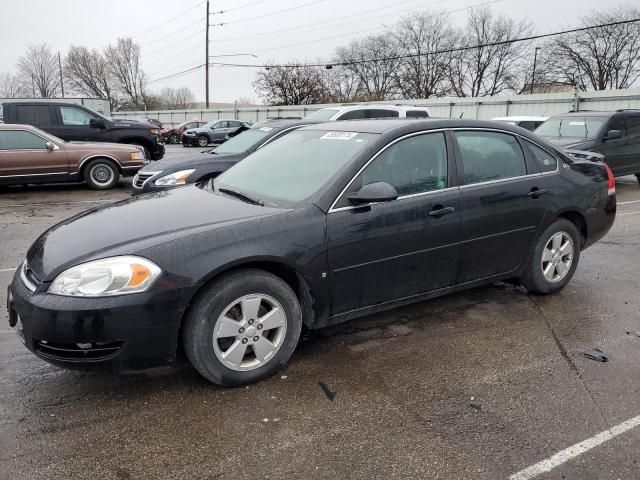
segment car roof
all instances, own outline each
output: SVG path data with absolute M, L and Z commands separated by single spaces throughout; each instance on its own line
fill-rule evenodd
M 594 116 L 595 117 L 608 117 L 612 116 L 622 112 L 608 111 L 580 111 L 576 112 L 569 112 L 555 115 L 551 118 L 562 117 L 569 117 L 573 116 L 586 117 Z
M 491 119 L 494 121 L 545 121 L 550 117 L 546 116 L 506 116 L 504 117 L 497 117 Z
M 520 134 L 524 131 L 522 128 L 505 123 L 483 120 L 458 119 L 436 118 L 432 117 L 427 119 L 405 119 L 407 118 L 350 120 L 344 121 L 325 122 L 310 126 L 302 127 L 303 130 L 316 130 L 350 132 L 381 134 L 389 133 L 397 130 L 400 133 L 409 133 L 422 130 L 446 128 L 484 128 L 505 130 Z
M 266 127 L 270 127 L 278 129 L 292 126 L 316 124 L 324 122 L 317 120 L 306 119 L 270 119 L 263 121 L 257 122 L 250 127 L 252 129 Z
M 332 110 L 343 111 L 360 109 L 375 108 L 375 109 L 384 108 L 396 110 L 428 110 L 428 107 L 424 105 L 391 104 L 379 103 L 380 104 L 373 103 L 369 103 L 365 104 L 347 104 L 332 106 L 325 107 L 316 111 L 323 110 Z
M 0 130 L 28 130 L 33 131 L 38 130 L 38 129 L 31 125 L 21 124 L 12 124 L 0 123 Z

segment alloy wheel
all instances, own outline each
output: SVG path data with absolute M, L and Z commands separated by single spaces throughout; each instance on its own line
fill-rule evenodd
M 280 303 L 271 296 L 264 294 L 250 294 L 237 299 L 227 306 L 217 320 L 213 332 L 213 348 L 216 356 L 224 366 L 232 370 L 239 371 L 253 370 L 266 364 L 276 355 L 284 342 L 287 325 L 286 313 Z
M 556 283 L 564 279 L 570 270 L 573 262 L 574 245 L 571 236 L 565 232 L 561 231 L 556 233 L 549 239 L 544 248 L 542 255 L 541 265 L 544 277 L 548 281 L 552 283 Z

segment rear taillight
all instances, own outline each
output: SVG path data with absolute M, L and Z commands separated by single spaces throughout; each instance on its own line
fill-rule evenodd
M 608 179 L 608 194 L 609 196 L 614 195 L 616 194 L 616 190 L 615 179 L 611 169 L 610 168 L 607 164 L 605 164 L 605 168 L 607 173 Z

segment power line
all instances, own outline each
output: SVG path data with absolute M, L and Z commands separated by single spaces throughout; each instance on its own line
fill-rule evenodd
M 294 46 L 305 45 L 338 38 L 360 34 L 379 29 L 379 26 L 369 28 L 344 34 L 340 34 L 308 41 L 304 42 L 299 42 L 258 50 L 252 53 L 261 53 L 274 50 L 278 50 Z M 432 15 L 433 17 L 446 15 L 485 6 L 502 0 L 492 0 L 487 2 L 465 7 L 459 9 L 447 11 Z
M 194 37 L 201 34 L 206 30 L 203 28 L 185 37 L 178 40 L 173 41 L 171 45 L 173 45 L 177 44 Z M 170 48 L 168 46 L 164 46 L 144 53 L 147 56 L 152 55 L 159 52 L 164 51 L 168 48 Z
M 203 1 L 175 16 L 170 19 L 155 26 L 138 34 L 130 36 L 133 38 L 136 38 L 146 34 L 169 23 L 182 16 L 194 10 L 206 2 Z
M 238 10 L 269 1 L 270 0 L 259 0 L 254 2 L 246 4 L 241 5 L 236 7 L 211 13 L 210 15 L 215 15 L 222 14 Z
M 189 24 L 185 26 L 181 27 L 177 30 L 171 33 L 165 34 L 160 39 L 153 41 L 149 41 L 140 45 L 140 48 L 143 49 L 148 46 L 157 44 L 164 41 L 169 38 L 184 32 L 192 27 L 196 26 L 201 24 L 201 18 L 197 21 Z
M 244 35 L 233 37 L 225 37 L 215 40 L 219 42 L 226 41 L 232 41 L 240 39 L 270 36 L 280 33 L 320 25 L 333 22 L 337 20 L 342 20 L 348 18 L 361 16 L 364 12 L 360 11 L 355 13 L 334 18 L 318 22 L 275 30 L 268 32 L 264 32 L 256 34 Z M 418 0 L 405 0 L 398 2 L 373 9 L 366 10 L 366 13 L 370 13 L 417 1 Z M 425 8 L 434 4 L 441 3 L 447 0 L 436 0 L 438 1 L 428 3 L 427 5 L 415 7 L 404 11 L 413 10 L 419 8 Z M 381 16 L 376 16 L 365 20 L 370 20 L 374 18 L 379 18 Z M 354 24 L 359 22 L 350 22 Z M 495 0 L 499 2 L 503 0 Z M 346 26 L 350 24 L 342 24 Z M 382 16 L 386 16 L 387 14 L 381 15 Z
M 179 77 L 191 72 L 199 69 L 205 67 L 205 64 L 201 64 L 196 66 L 195 66 L 182 71 L 178 72 L 158 78 L 150 80 L 146 82 L 148 84 Z
M 272 12 L 256 16 L 244 18 L 227 22 L 223 22 L 211 26 L 222 26 L 230 24 L 234 24 L 263 18 L 287 12 L 303 8 L 327 1 L 328 0 L 314 0 L 314 1 L 293 7 Z
M 330 62 L 295 64 L 241 64 L 215 63 L 215 66 L 251 68 L 274 68 L 278 67 L 287 68 L 312 67 L 326 67 L 356 65 L 373 62 L 406 59 L 446 53 L 451 53 L 489 47 L 542 39 L 562 35 L 595 29 L 634 23 L 640 22 L 640 18 L 627 20 L 571 29 L 562 31 L 519 38 L 477 45 L 460 47 L 416 54 L 408 54 L 374 58 L 369 59 L 343 62 Z

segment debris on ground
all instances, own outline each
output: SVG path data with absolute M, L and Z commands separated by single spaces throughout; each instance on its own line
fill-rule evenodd
M 601 362 L 603 362 L 603 363 L 608 361 L 608 357 L 604 355 L 604 354 L 601 350 L 597 349 L 595 349 L 584 352 L 584 356 L 589 359 Z
M 327 397 L 330 401 L 333 401 L 336 395 L 336 392 L 332 391 L 329 386 L 325 383 L 320 381 L 318 384 L 321 388 Z
M 640 338 L 640 331 L 627 331 L 626 334 L 632 336 L 634 336 Z

